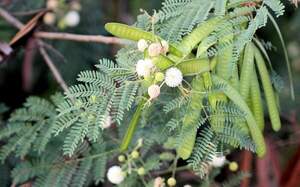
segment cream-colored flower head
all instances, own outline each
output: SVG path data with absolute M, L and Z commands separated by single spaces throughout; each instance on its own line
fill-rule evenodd
M 154 67 L 154 65 L 150 59 L 147 59 L 143 60 L 139 60 L 136 65 L 136 71 L 139 76 L 143 76 L 146 77 L 150 75 L 152 70 Z
M 224 156 L 220 156 L 214 155 L 211 161 L 212 162 L 210 162 L 213 167 L 221 167 L 225 164 L 226 160 L 226 157 Z
M 182 72 L 177 68 L 173 67 L 169 69 L 166 72 L 165 79 L 165 83 L 168 85 L 166 86 L 172 87 L 176 87 L 180 85 L 182 83 L 183 77 Z
M 154 186 L 152 187 L 165 187 L 164 179 L 160 177 L 158 177 L 154 179 Z
M 110 182 L 114 184 L 119 184 L 124 180 L 125 176 L 120 166 L 113 166 L 109 168 L 107 173 L 107 177 Z
M 155 85 L 151 85 L 148 89 L 148 95 L 149 95 L 151 99 L 153 99 L 157 98 L 160 94 L 160 87 L 159 86 L 154 84 Z
M 43 18 L 43 22 L 48 25 L 53 25 L 55 23 L 56 19 L 56 15 L 54 13 L 50 12 L 49 12 L 45 14 Z
M 52 9 L 52 10 L 57 8 L 59 4 L 58 0 L 48 0 L 46 6 L 48 9 Z
M 108 115 L 105 120 L 101 127 L 102 129 L 106 129 L 110 127 L 112 123 L 112 119 L 110 115 Z
M 64 20 L 66 25 L 70 27 L 74 27 L 78 25 L 80 21 L 80 16 L 78 12 L 76 11 L 70 11 L 65 15 Z
M 148 44 L 146 40 L 142 39 L 140 39 L 137 44 L 138 50 L 142 52 L 143 52 L 148 48 Z
M 148 53 L 150 57 L 156 57 L 160 55 L 163 51 L 163 48 L 160 42 L 155 43 L 150 44 L 149 48 L 148 46 Z

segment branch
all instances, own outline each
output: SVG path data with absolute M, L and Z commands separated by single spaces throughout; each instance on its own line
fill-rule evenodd
M 68 90 L 68 88 L 65 82 L 57 69 L 52 61 L 44 48 L 42 41 L 39 41 L 39 50 L 43 58 L 48 66 L 54 77 L 58 83 L 62 88 L 64 91 L 65 92 L 69 91 Z
M 115 44 L 120 45 L 124 44 L 124 41 L 120 39 L 115 37 L 111 37 L 99 35 L 86 35 L 74 34 L 66 33 L 48 32 L 36 32 L 35 35 L 36 37 L 41 38 L 55 40 L 65 40 L 81 42 L 91 42 L 109 44 Z
M 22 23 L 17 19 L 11 15 L 5 10 L 0 7 L 0 16 L 10 24 L 19 29 L 20 29 L 25 25 Z

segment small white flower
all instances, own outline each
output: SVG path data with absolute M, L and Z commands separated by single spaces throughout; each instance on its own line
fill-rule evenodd
M 158 56 L 163 52 L 163 48 L 161 44 L 162 43 L 157 42 L 159 43 L 153 43 L 149 46 L 148 51 L 148 53 L 150 57 L 154 57 Z
M 179 86 L 182 82 L 183 78 L 182 72 L 177 68 L 173 67 L 171 68 L 166 71 L 165 82 L 169 87 L 175 87 Z
M 157 98 L 160 94 L 160 87 L 159 86 L 154 84 L 155 85 L 151 85 L 148 89 L 148 95 L 149 95 L 151 99 L 153 99 Z
M 146 40 L 142 39 L 140 39 L 137 44 L 138 50 L 142 52 L 146 51 L 144 50 L 148 48 L 148 44 Z
M 211 165 L 214 167 L 222 167 L 224 165 L 226 161 L 226 157 L 224 156 L 220 156 L 214 155 L 211 161 Z
M 163 40 L 162 39 L 161 44 L 163 49 L 163 53 L 166 54 L 169 50 L 169 45 L 167 41 Z
M 49 12 L 45 14 L 43 18 L 44 23 L 48 25 L 53 25 L 55 23 L 56 19 L 56 15 L 53 13 Z
M 48 0 L 47 3 L 47 5 L 46 5 L 48 9 L 52 9 L 52 10 L 57 8 L 59 4 L 58 0 Z
M 149 76 L 152 70 L 153 67 L 154 69 L 154 65 L 150 59 L 146 59 L 144 60 L 139 60 L 136 65 L 136 71 L 139 76 L 143 76 L 145 77 Z
M 154 187 L 164 187 L 165 186 L 164 179 L 160 177 L 156 177 L 158 178 L 155 178 L 154 183 Z
M 113 166 L 109 168 L 107 173 L 107 177 L 110 182 L 114 184 L 119 184 L 123 181 L 125 177 L 123 172 L 121 168 L 122 167 L 117 166 Z
M 110 127 L 112 123 L 112 121 L 111 116 L 108 115 L 105 120 L 101 127 L 102 129 L 106 129 Z
M 78 25 L 80 21 L 80 16 L 78 12 L 76 11 L 70 11 L 65 15 L 64 20 L 66 25 L 70 27 L 74 27 Z
M 182 187 L 193 187 L 191 185 L 187 184 Z

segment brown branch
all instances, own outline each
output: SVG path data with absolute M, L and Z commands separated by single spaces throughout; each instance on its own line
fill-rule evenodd
M 115 37 L 111 37 L 99 35 L 85 35 L 75 34 L 65 33 L 47 32 L 36 32 L 35 35 L 36 37 L 45 39 L 58 40 L 65 40 L 81 42 L 91 42 L 109 44 L 115 44 L 120 45 L 124 44 L 124 41 L 120 39 Z
M 25 25 L 22 23 L 17 19 L 10 14 L 5 10 L 0 7 L 0 16 L 4 18 L 2 19 L 4 19 L 10 24 L 19 29 L 20 29 Z
M 40 40 L 39 43 L 39 50 L 43 58 L 48 66 L 54 77 L 58 83 L 62 88 L 66 93 L 68 90 L 68 88 L 66 84 L 61 75 L 54 64 L 44 48 L 43 44 Z

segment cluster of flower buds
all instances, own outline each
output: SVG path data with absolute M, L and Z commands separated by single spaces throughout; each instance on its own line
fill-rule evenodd
M 149 44 L 146 40 L 142 39 L 140 40 L 139 40 L 137 44 L 138 48 L 139 51 L 144 52 L 147 48 L 148 55 L 151 57 L 156 57 L 162 54 L 166 55 L 169 50 L 169 45 L 167 41 L 163 40 L 162 41 Z
M 78 25 L 80 21 L 80 17 L 79 12 L 81 10 L 81 6 L 79 2 L 77 1 L 72 1 L 69 3 L 63 2 L 65 1 L 53 0 L 47 0 L 46 6 L 46 8 L 52 11 L 45 14 L 43 19 L 45 24 L 49 25 L 53 25 L 57 23 L 60 28 L 63 29 L 67 27 L 74 27 Z M 66 12 L 66 8 L 67 6 L 67 10 Z
M 159 42 L 151 43 L 150 43 L 144 39 L 140 39 L 137 43 L 137 47 L 140 52 L 144 52 L 146 54 L 147 58 L 142 60 L 139 60 L 136 65 L 136 71 L 137 75 L 144 78 L 149 83 L 148 86 L 148 94 L 151 100 L 157 98 L 160 94 L 160 87 L 162 87 L 156 83 L 166 83 L 167 86 L 172 87 L 176 87 L 182 84 L 183 76 L 180 70 L 175 67 L 171 67 L 165 72 L 164 73 L 159 71 L 156 67 L 152 60 L 152 58 L 156 57 L 160 55 L 166 55 L 169 50 L 169 45 L 167 41 L 163 40 Z
M 110 182 L 114 184 L 118 184 L 122 183 L 127 175 L 127 174 L 131 174 L 133 172 L 137 172 L 135 173 L 143 177 L 146 173 L 146 171 L 143 166 L 144 162 L 141 162 L 141 156 L 139 150 L 143 145 L 143 141 L 144 140 L 140 139 L 137 142 L 137 144 L 134 149 L 130 152 L 126 154 L 121 154 L 118 156 L 118 160 L 120 164 L 120 167 L 119 165 L 115 165 L 109 168 L 107 174 L 107 178 Z

